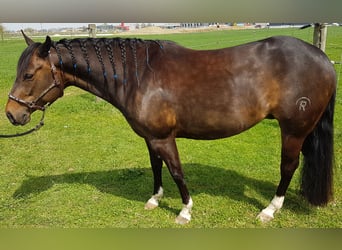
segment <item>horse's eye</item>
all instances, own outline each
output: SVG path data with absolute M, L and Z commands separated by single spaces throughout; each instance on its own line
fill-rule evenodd
M 33 74 L 26 73 L 24 76 L 24 80 L 31 80 L 33 78 Z

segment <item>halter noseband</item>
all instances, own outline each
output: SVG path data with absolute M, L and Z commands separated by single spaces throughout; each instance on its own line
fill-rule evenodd
M 53 83 L 45 90 L 33 101 L 26 101 L 10 94 L 8 95 L 9 99 L 13 100 L 28 107 L 30 109 L 39 110 L 43 111 L 51 104 L 49 103 L 45 104 L 47 105 L 41 106 L 37 105 L 37 102 L 42 98 L 51 90 L 56 87 L 58 87 L 61 91 L 63 94 L 63 88 L 61 87 L 61 83 L 58 78 L 57 75 L 58 74 L 55 66 L 53 62 L 52 62 L 50 50 L 48 52 L 50 65 L 51 69 L 51 73 L 53 78 Z

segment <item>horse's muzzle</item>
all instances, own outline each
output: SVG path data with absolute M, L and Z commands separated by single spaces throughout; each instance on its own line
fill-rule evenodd
M 15 112 L 12 111 L 12 113 L 7 107 L 6 110 L 6 115 L 9 120 L 12 124 L 17 126 L 19 125 L 23 125 L 27 124 L 30 120 L 30 113 L 24 109 L 22 110 L 15 110 Z

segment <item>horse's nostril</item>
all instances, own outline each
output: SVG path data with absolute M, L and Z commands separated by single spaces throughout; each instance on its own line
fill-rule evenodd
M 28 115 L 26 113 L 22 115 L 22 119 L 25 123 L 27 121 L 28 117 Z
M 17 123 L 14 118 L 12 114 L 10 112 L 6 112 L 6 115 L 10 122 L 14 125 L 18 124 Z

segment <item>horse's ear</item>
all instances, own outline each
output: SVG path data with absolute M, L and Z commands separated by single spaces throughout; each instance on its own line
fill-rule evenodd
M 51 38 L 48 36 L 46 36 L 46 39 L 44 43 L 40 46 L 39 51 L 39 56 L 43 58 L 47 57 L 49 53 L 51 47 L 52 41 L 51 43 Z
M 29 46 L 35 42 L 27 36 L 22 29 L 21 32 L 23 34 L 26 44 Z

